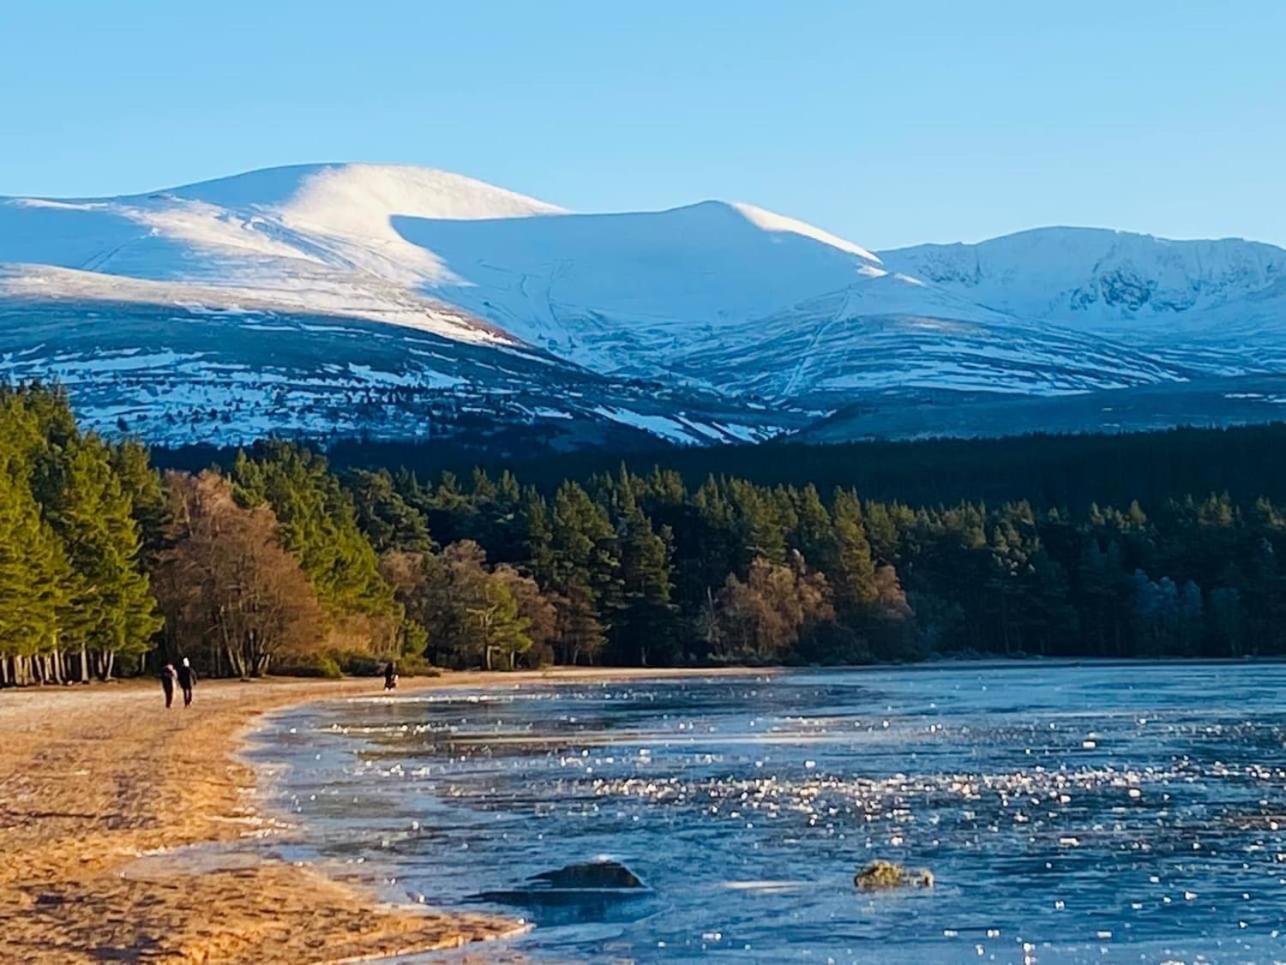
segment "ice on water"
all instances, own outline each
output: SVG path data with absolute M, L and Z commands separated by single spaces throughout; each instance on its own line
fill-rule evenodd
M 422 895 L 430 904 L 459 905 L 481 891 L 503 892 L 532 874 L 605 855 L 628 866 L 652 888 L 648 898 L 602 915 L 558 916 L 519 941 L 522 952 L 538 959 L 742 957 L 901 961 L 974 959 L 1063 961 L 1272 959 L 1286 957 L 1286 838 L 1286 715 L 1279 702 L 1286 666 L 1209 664 L 1075 665 L 1044 662 L 999 667 L 965 663 L 924 668 L 802 672 L 752 678 L 566 685 L 530 691 L 443 692 L 422 700 L 350 702 L 281 717 L 263 754 L 289 764 L 279 790 L 309 831 L 303 854 L 363 864 L 375 884 L 392 879 L 391 896 Z M 854 891 L 852 873 L 877 857 L 933 870 L 935 888 L 871 894 Z

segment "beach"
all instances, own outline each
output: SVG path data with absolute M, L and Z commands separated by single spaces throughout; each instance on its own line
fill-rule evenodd
M 333 962 L 373 959 L 513 935 L 525 927 L 515 920 L 382 905 L 374 895 L 330 879 L 314 868 L 264 859 L 206 866 L 186 846 L 236 841 L 278 825 L 257 799 L 254 770 L 237 756 L 250 730 L 262 714 L 300 703 L 381 692 L 380 679 L 338 681 L 202 681 L 192 707 L 165 710 L 159 686 L 149 680 L 62 688 L 36 688 L 0 693 L 0 887 L 0 961 L 177 960 L 203 962 Z M 630 672 L 589 670 L 404 678 L 398 693 L 445 686 L 520 684 L 633 676 Z M 645 671 L 639 676 L 663 676 L 666 671 Z

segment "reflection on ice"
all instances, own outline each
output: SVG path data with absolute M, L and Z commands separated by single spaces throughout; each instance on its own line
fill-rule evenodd
M 432 904 L 455 904 L 481 894 L 493 904 L 528 908 L 540 927 L 517 943 L 524 956 L 554 959 L 738 957 L 905 961 L 974 959 L 1062 961 L 1271 959 L 1286 956 L 1280 931 L 1286 907 L 1286 712 L 1276 702 L 1286 678 L 1285 665 L 1042 665 L 972 666 L 787 674 L 780 678 L 598 683 L 345 702 L 280 718 L 267 753 L 289 765 L 280 790 L 310 832 L 306 852 L 370 869 L 373 883 L 395 881 L 389 895 L 421 894 Z M 652 888 L 643 902 L 531 893 L 526 877 L 607 854 L 629 866 Z M 866 893 L 853 888 L 853 873 L 878 858 L 934 871 L 935 888 Z
M 808 882 L 796 881 L 729 881 L 723 883 L 723 887 L 735 891 L 766 893 L 779 893 L 802 889 L 808 886 Z

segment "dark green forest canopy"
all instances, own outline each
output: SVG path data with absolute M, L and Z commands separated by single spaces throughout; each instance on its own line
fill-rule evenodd
M 615 470 L 622 462 L 641 475 L 657 464 L 676 470 L 691 487 L 712 474 L 733 476 L 768 485 L 811 483 L 826 494 L 838 487 L 855 487 L 865 498 L 900 501 L 916 505 L 983 500 L 991 503 L 1023 499 L 1040 508 L 1061 507 L 1083 512 L 1092 503 L 1124 506 L 1135 500 L 1149 507 L 1176 495 L 1226 492 L 1240 502 L 1263 496 L 1286 502 L 1286 424 L 1216 429 L 1188 428 L 1127 435 L 1020 436 L 996 439 L 941 439 L 906 442 L 869 441 L 838 445 L 769 444 L 691 449 L 669 447 L 643 452 L 575 452 L 498 465 L 449 445 L 351 441 L 335 444 L 328 453 L 333 468 L 407 468 L 426 478 L 447 469 L 465 477 L 476 464 L 496 475 L 505 468 L 549 493 L 564 479 L 587 480 L 595 474 Z M 215 463 L 229 466 L 236 451 L 190 448 L 156 453 L 158 464 L 193 470 Z
M 206 673 L 260 673 L 284 667 L 326 673 L 390 660 L 504 668 L 553 662 L 640 665 L 729 663 L 837 663 L 918 659 L 942 653 L 1084 656 L 1262 656 L 1286 654 L 1286 426 L 1174 431 L 1130 436 L 1043 437 L 806 447 L 787 444 L 626 454 L 583 453 L 511 467 L 451 469 L 452 451 L 390 445 L 338 446 L 325 456 L 301 444 L 269 439 L 238 452 L 151 452 L 135 441 L 107 441 L 79 429 L 64 392 L 28 386 L 0 393 L 0 683 L 57 681 L 143 669 L 189 654 Z M 157 465 L 194 469 L 160 474 Z

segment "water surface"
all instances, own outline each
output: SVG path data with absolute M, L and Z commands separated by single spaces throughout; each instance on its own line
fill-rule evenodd
M 271 720 L 259 758 L 277 767 L 276 796 L 301 820 L 306 838 L 291 855 L 343 862 L 394 898 L 524 916 L 538 926 L 511 949 L 534 960 L 685 960 L 708 956 L 761 961 L 1266 961 L 1286 959 L 1286 664 L 1063 664 L 1050 662 L 790 673 L 768 676 L 445 690 L 389 700 L 378 696 L 299 709 Z M 476 894 L 517 890 L 533 874 L 594 858 L 621 860 L 650 887 L 643 897 L 548 906 L 476 901 Z M 872 894 L 854 889 L 854 872 L 877 856 L 933 870 L 934 888 Z

